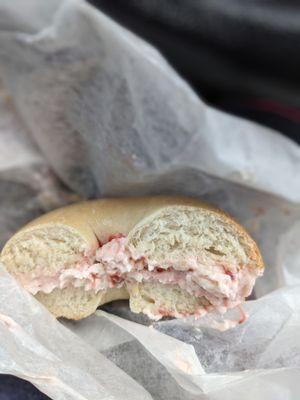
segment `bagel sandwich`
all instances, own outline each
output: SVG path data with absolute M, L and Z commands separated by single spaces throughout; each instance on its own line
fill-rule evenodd
M 101 305 L 117 299 L 129 299 L 130 309 L 136 313 L 143 313 L 155 320 L 165 317 L 180 318 L 190 316 L 197 318 L 211 312 L 223 314 L 229 309 L 240 306 L 252 291 L 255 281 L 263 272 L 263 261 L 256 243 L 240 225 L 225 213 L 196 199 L 182 197 L 157 196 L 151 197 L 90 200 L 58 209 L 41 216 L 20 229 L 5 245 L 1 253 L 0 260 L 10 274 L 56 316 L 77 320 L 92 314 Z

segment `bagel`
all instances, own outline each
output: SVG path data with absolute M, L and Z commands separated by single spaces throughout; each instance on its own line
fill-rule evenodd
M 263 271 L 263 261 L 256 243 L 242 227 L 225 213 L 195 199 L 182 197 L 156 196 L 152 197 L 92 200 L 75 204 L 52 211 L 34 220 L 18 231 L 4 246 L 0 259 L 9 273 L 56 316 L 77 320 L 92 314 L 99 305 L 118 299 L 129 299 L 130 309 L 136 313 L 143 313 L 156 320 L 166 316 L 179 318 L 189 316 L 200 317 L 208 312 L 217 311 L 222 314 L 229 309 L 240 305 L 251 292 L 256 279 Z

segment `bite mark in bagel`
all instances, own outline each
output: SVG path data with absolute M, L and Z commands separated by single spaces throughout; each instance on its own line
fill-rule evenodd
M 9 271 L 27 290 L 38 298 L 56 316 L 78 319 L 91 314 L 100 304 L 120 298 L 129 298 L 132 311 L 146 313 L 150 318 L 158 319 L 164 316 L 183 317 L 190 315 L 198 317 L 212 311 L 223 313 L 229 309 L 240 305 L 251 292 L 256 278 L 262 274 L 263 262 L 256 244 L 242 227 L 225 214 L 194 199 L 162 196 L 144 198 L 100 200 L 81 203 L 52 212 L 34 221 L 19 231 L 6 245 L 1 254 L 1 260 Z

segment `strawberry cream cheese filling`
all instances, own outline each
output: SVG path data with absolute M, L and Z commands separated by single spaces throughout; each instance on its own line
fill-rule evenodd
M 53 276 L 43 276 L 41 271 L 38 278 L 26 277 L 18 277 L 25 289 L 34 295 L 39 292 L 50 293 L 56 288 L 63 289 L 70 286 L 79 287 L 96 292 L 139 282 L 161 283 L 167 285 L 177 285 L 192 295 L 198 297 L 204 296 L 210 304 L 205 307 L 206 311 L 215 310 L 222 314 L 229 309 L 240 305 L 251 292 L 256 279 L 261 273 L 254 268 L 250 269 L 236 265 L 225 265 L 223 261 L 195 257 L 191 257 L 182 263 L 178 260 L 169 260 L 162 265 L 158 265 L 154 262 L 147 262 L 144 256 L 135 259 L 126 245 L 126 239 L 121 233 L 111 237 L 108 242 L 102 245 L 93 256 L 85 255 L 82 262 L 71 268 L 62 268 Z

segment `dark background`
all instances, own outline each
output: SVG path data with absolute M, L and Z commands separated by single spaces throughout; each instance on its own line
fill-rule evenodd
M 300 143 L 300 1 L 281 0 L 114 0 L 91 0 L 90 2 L 122 24 L 157 47 L 175 68 L 207 102 L 230 113 L 242 116 L 278 130 Z
M 208 103 L 233 114 L 240 115 L 278 130 L 300 143 L 300 2 L 288 0 L 225 0 L 94 0 L 90 2 L 128 28 L 146 39 L 160 50 L 174 67 Z M 48 399 L 29 383 L 10 376 L 0 375 L 0 400 L 42 400 Z

